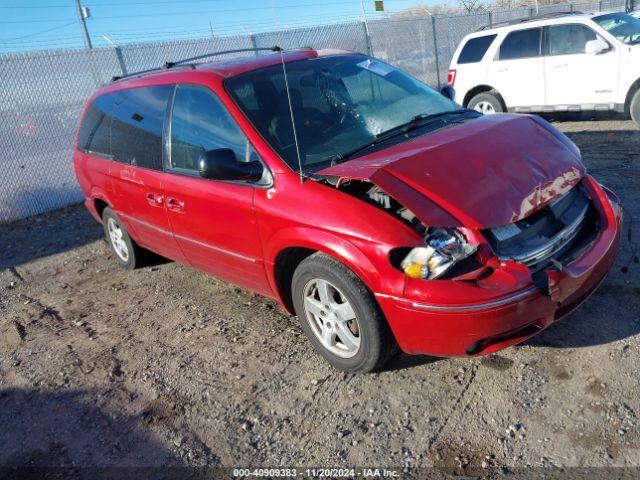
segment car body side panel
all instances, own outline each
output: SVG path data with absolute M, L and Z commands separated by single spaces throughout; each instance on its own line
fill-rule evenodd
M 341 261 L 355 272 L 364 282 L 370 290 L 401 293 L 404 287 L 404 275 L 392 266 L 388 258 L 388 251 L 399 246 L 416 246 L 422 242 L 422 237 L 392 215 L 332 187 L 308 180 L 301 184 L 298 176 L 289 172 L 277 175 L 272 188 L 265 190 L 255 190 L 255 205 L 260 235 L 264 248 L 265 261 L 272 285 L 275 285 L 273 269 L 278 255 L 284 248 L 299 247 L 321 251 Z

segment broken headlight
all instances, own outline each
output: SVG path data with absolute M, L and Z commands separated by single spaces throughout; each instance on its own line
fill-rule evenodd
M 476 251 L 477 246 L 468 244 L 462 233 L 455 229 L 445 228 L 430 228 L 425 238 L 426 246 L 413 248 L 402 261 L 400 265 L 406 275 L 412 278 L 429 279 L 436 279 L 461 260 L 468 257 Z

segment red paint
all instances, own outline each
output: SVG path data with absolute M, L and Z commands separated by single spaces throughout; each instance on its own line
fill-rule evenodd
M 310 180 L 301 181 L 260 137 L 226 93 L 221 82 L 227 77 L 280 62 L 280 53 L 202 65 L 193 70 L 174 70 L 109 84 L 95 95 L 129 87 L 181 83 L 200 84 L 212 90 L 223 102 L 273 174 L 273 185 L 268 189 L 181 176 L 124 165 L 75 150 L 74 159 L 77 178 L 87 198 L 87 207 L 96 218 L 95 200 L 102 200 L 115 210 L 135 240 L 150 249 L 285 303 L 274 271 L 279 252 L 291 247 L 302 247 L 326 253 L 340 260 L 359 276 L 375 296 L 404 352 L 463 357 L 472 343 L 486 339 L 478 353 L 488 353 L 525 340 L 572 310 L 596 288 L 613 264 L 619 241 L 621 210 L 615 197 L 607 194 L 585 171 L 576 148 L 564 135 L 534 117 L 510 115 L 488 116 L 450 127 L 327 169 L 322 173 L 353 179 L 370 179 L 411 210 L 427 225 L 464 227 L 467 236 L 481 243 L 478 255 L 488 272 L 482 279 L 414 281 L 392 266 L 387 257 L 393 248 L 418 246 L 423 242 L 419 235 L 395 217 L 331 186 Z M 585 251 L 551 280 L 551 296 L 542 295 L 533 285 L 530 269 L 514 262 L 499 263 L 478 229 L 505 224 L 524 217 L 552 201 L 581 180 L 590 195 L 600 218 L 601 230 Z M 318 56 L 313 50 L 285 53 L 285 62 Z
M 532 117 L 520 115 L 488 115 L 462 125 L 443 129 L 377 152 L 326 169 L 318 173 L 354 179 L 368 179 L 379 186 L 416 214 L 427 225 L 450 226 L 465 226 L 471 228 L 487 228 L 511 223 L 525 217 L 559 197 L 580 181 L 585 170 L 578 155 L 555 135 Z

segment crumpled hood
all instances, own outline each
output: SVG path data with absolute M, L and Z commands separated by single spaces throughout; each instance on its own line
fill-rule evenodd
M 462 226 L 479 229 L 499 226 L 522 219 L 561 196 L 581 180 L 586 172 L 578 150 L 568 138 L 540 118 L 526 115 L 487 115 L 461 124 L 439 130 L 392 147 L 327 168 L 316 173 L 348 179 L 371 181 L 410 210 L 426 225 L 452 227 Z

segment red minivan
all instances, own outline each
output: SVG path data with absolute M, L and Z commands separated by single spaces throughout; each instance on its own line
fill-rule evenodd
M 622 216 L 619 199 L 587 174 L 578 149 L 568 138 L 538 116 L 505 114 L 486 116 L 453 103 L 450 90 L 439 93 L 392 66 L 368 56 L 345 51 L 301 49 L 196 64 L 185 61 L 113 81 L 94 94 L 83 113 L 74 150 L 75 171 L 91 214 L 104 225 L 106 236 L 118 262 L 129 269 L 141 264 L 147 251 L 179 261 L 279 301 L 286 311 L 297 315 L 310 342 L 335 368 L 360 373 L 380 368 L 397 350 L 448 357 L 484 355 L 528 339 L 572 311 L 596 289 L 612 266 L 618 247 Z

